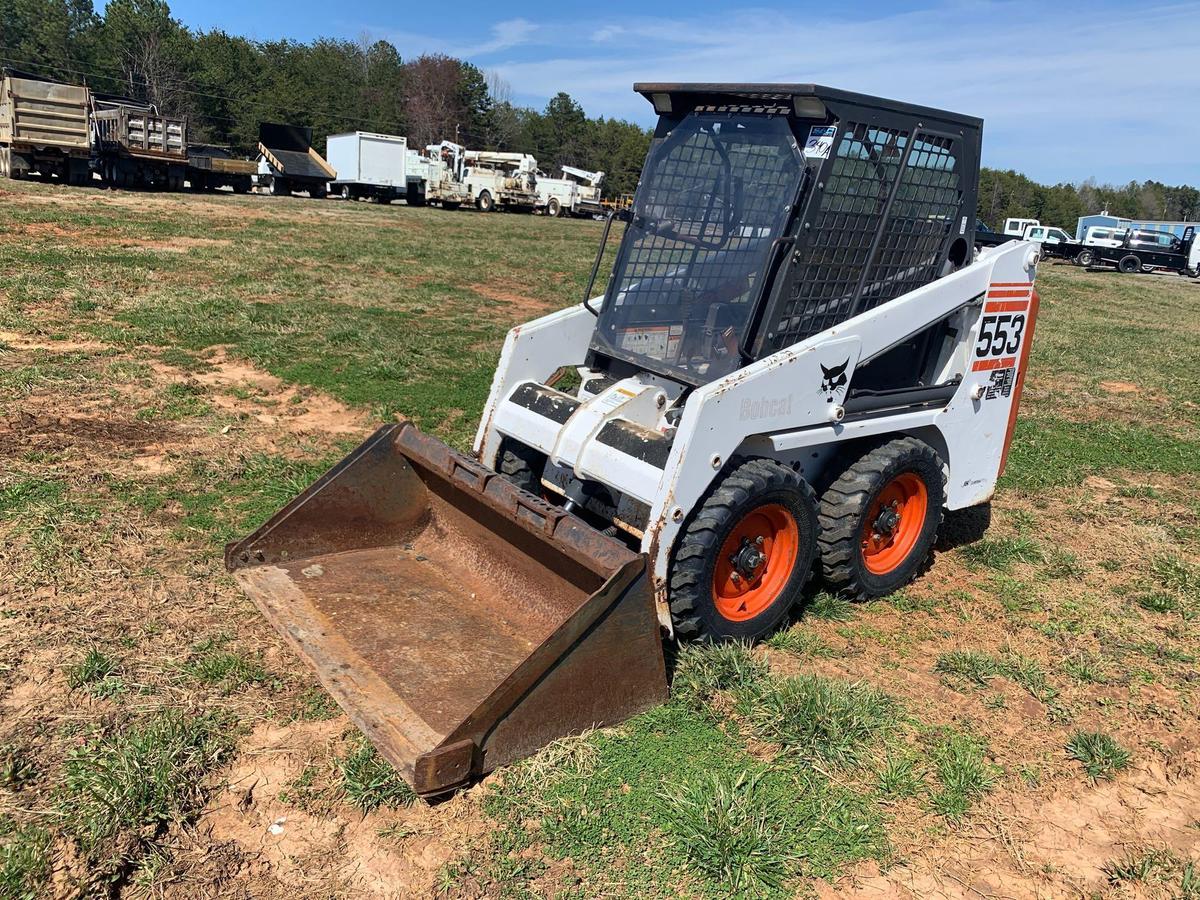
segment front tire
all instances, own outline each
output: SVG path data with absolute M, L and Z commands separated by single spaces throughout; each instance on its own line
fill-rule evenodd
M 554 198 L 551 198 L 547 205 L 546 213 L 548 217 L 557 218 L 561 216 L 562 212 L 560 204 L 558 200 Z
M 675 631 L 680 638 L 716 641 L 751 640 L 766 636 L 780 624 L 799 599 L 810 576 L 816 552 L 817 517 L 814 492 L 794 470 L 772 459 L 754 459 L 743 462 L 726 475 L 709 495 L 678 539 L 673 556 L 670 578 L 670 605 Z
M 495 206 L 495 202 L 489 191 L 485 190 L 479 196 L 476 203 L 478 210 L 482 212 L 490 212 L 494 210 Z
M 1075 258 L 1075 262 L 1082 267 L 1086 267 L 1091 266 L 1094 260 L 1094 255 L 1092 251 L 1088 250 L 1081 250 Z
M 927 561 L 941 525 L 945 504 L 945 478 L 942 459 L 930 446 L 914 438 L 905 436 L 874 447 L 850 463 L 821 497 L 819 543 L 822 574 L 832 590 L 857 599 L 873 599 L 891 594 L 915 578 Z

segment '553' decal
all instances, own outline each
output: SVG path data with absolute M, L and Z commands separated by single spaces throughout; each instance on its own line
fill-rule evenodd
M 985 315 L 982 320 L 975 349 L 975 358 L 984 358 L 1015 355 L 1019 350 L 1027 316 L 1023 313 L 1001 313 L 992 315 Z

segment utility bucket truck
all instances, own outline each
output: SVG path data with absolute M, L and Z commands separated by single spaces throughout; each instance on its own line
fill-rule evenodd
M 536 185 L 537 160 L 529 154 L 467 150 L 464 155 L 465 169 L 464 180 L 469 195 L 477 208 L 484 213 L 499 208 L 504 208 L 528 212 L 534 209 L 538 201 Z
M 759 639 L 783 622 L 816 571 L 828 588 L 854 598 L 880 597 L 909 583 L 927 561 L 945 513 L 988 502 L 1005 464 L 1039 305 L 1034 286 L 1038 247 L 1019 241 L 972 256 L 981 127 L 980 119 L 814 85 L 640 84 L 660 117 L 606 290 L 575 305 L 512 329 L 506 338 L 470 456 L 456 452 L 410 423 L 386 425 L 249 536 L 227 546 L 226 566 L 373 742 L 422 796 L 443 793 L 567 734 L 614 723 L 663 701 L 668 692 L 662 641 Z
M 604 172 L 593 172 L 566 165 L 562 168 L 563 178 L 550 178 L 539 173 L 537 177 L 538 207 L 548 216 L 554 218 L 567 215 L 576 216 L 588 216 L 602 213 L 601 186 L 604 176 Z

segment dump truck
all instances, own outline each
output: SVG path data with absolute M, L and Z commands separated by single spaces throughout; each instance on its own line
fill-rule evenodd
M 151 187 L 180 191 L 184 185 L 188 163 L 187 118 L 161 115 L 154 105 L 131 99 L 93 94 L 91 109 L 92 147 L 91 166 L 109 187 Z
M 235 193 L 247 193 L 251 190 L 258 167 L 253 160 L 237 158 L 226 148 L 209 145 L 190 144 L 188 150 L 187 181 L 193 191 L 214 191 L 227 187 Z
M 480 212 L 488 212 L 498 209 L 532 212 L 538 202 L 536 180 L 537 160 L 529 154 L 517 153 L 466 150 L 464 156 L 464 168 L 463 180 L 470 198 Z
M 48 178 L 53 177 L 73 185 L 83 185 L 91 180 L 89 161 L 91 153 L 91 138 L 88 121 L 90 94 L 88 87 L 59 83 L 12 70 L 5 70 L 0 77 L 0 177 L 20 178 L 35 174 Z
M 542 210 L 547 217 L 556 218 L 562 216 L 592 216 L 603 212 L 601 193 L 604 172 L 594 172 L 563 164 L 561 178 L 553 178 L 537 172 L 538 209 Z
M 312 146 L 312 131 L 311 127 L 263 122 L 259 128 L 257 185 L 277 196 L 287 196 L 295 192 L 307 192 L 311 198 L 322 198 L 327 195 L 329 182 L 336 180 L 337 172 Z
M 591 296 L 614 217 L 606 222 L 582 302 L 511 329 L 504 342 L 470 455 L 457 452 L 409 422 L 387 424 L 251 534 L 226 547 L 225 565 L 380 751 L 423 797 L 450 791 L 561 736 L 618 722 L 668 697 L 663 640 L 758 640 L 787 620 L 817 573 L 826 588 L 852 598 L 874 598 L 902 588 L 926 566 L 945 514 L 987 504 L 1006 463 L 1038 310 L 1036 245 L 1019 242 L 973 253 L 981 119 L 811 84 L 652 84 L 635 84 L 659 118 L 606 288 Z

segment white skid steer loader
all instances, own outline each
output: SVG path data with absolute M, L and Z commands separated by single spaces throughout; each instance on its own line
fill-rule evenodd
M 476 439 L 474 459 L 458 454 L 408 423 L 385 427 L 249 537 L 228 547 L 226 560 L 252 598 L 312 664 L 324 684 L 421 795 L 442 793 L 565 734 L 615 722 L 662 701 L 668 692 L 661 637 L 720 640 L 765 636 L 798 604 L 814 570 L 829 588 L 860 599 L 883 596 L 913 579 L 929 557 L 945 512 L 986 503 L 1005 465 L 1037 314 L 1036 247 L 1015 241 L 973 257 L 981 120 L 813 85 L 642 84 L 660 117 L 605 294 L 513 329 L 506 339 Z

